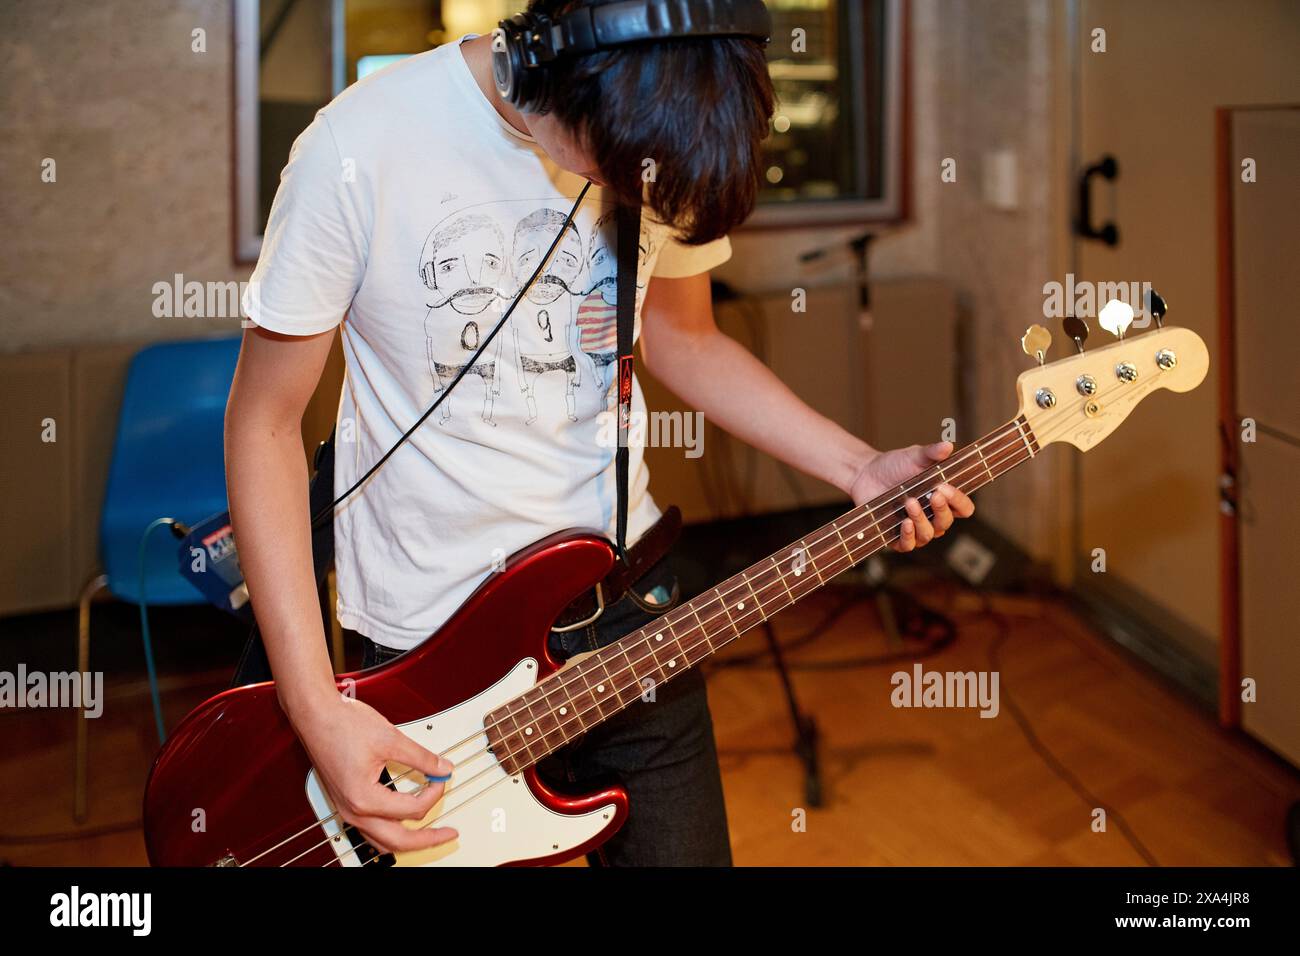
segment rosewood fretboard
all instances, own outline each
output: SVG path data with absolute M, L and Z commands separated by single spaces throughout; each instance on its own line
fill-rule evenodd
M 490 746 L 507 772 L 516 774 L 641 698 L 650 699 L 653 689 L 700 662 L 747 631 L 791 605 L 846 570 L 897 540 L 905 516 L 904 497 L 917 497 L 930 515 L 929 492 L 943 482 L 970 493 L 1038 454 L 1038 444 L 1024 417 L 1018 417 L 901 485 L 856 508 L 581 661 L 539 682 L 530 690 L 487 715 L 484 722 Z

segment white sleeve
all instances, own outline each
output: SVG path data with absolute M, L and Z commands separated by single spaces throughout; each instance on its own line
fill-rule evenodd
M 716 240 L 700 245 L 686 245 L 671 237 L 665 243 L 659 253 L 652 275 L 668 278 L 684 278 L 708 271 L 729 260 L 732 254 L 731 245 L 728 237 L 724 236 Z
M 341 323 L 364 276 L 373 214 L 366 186 L 358 181 L 354 164 L 345 165 L 325 114 L 318 112 L 314 120 L 294 141 L 272 205 L 259 258 L 243 299 L 244 313 L 258 325 L 275 332 L 293 335 L 308 335 L 327 331 Z

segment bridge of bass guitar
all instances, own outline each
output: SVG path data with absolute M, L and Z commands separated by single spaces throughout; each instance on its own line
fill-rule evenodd
M 483 717 L 535 684 L 539 668 L 535 659 L 520 660 L 499 682 L 448 710 L 397 726 L 400 730 L 431 751 L 442 754 L 456 766 L 442 798 L 422 821 L 409 821 L 406 826 L 448 826 L 458 831 L 457 839 L 430 849 L 387 856 L 378 854 L 338 819 L 313 769 L 306 778 L 306 794 L 320 827 L 303 837 L 301 851 L 317 860 L 321 843 L 327 843 L 334 855 L 325 865 L 357 866 L 394 864 L 398 866 L 493 866 L 537 862 L 556 862 L 576 856 L 597 845 L 622 822 L 626 804 L 620 792 L 611 792 L 603 804 L 597 796 L 571 802 L 543 787 L 532 772 L 508 774 L 490 749 Z M 412 793 L 423 784 L 423 775 L 395 762 L 386 768 L 396 789 Z

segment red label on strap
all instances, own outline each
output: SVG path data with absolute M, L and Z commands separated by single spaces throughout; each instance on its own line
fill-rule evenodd
M 633 356 L 624 356 L 619 358 L 619 400 L 620 404 L 631 402 L 632 394 L 633 368 Z

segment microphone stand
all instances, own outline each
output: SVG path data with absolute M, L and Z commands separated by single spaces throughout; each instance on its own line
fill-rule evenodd
M 803 766 L 805 803 L 812 808 L 823 807 L 824 799 L 818 748 L 819 733 L 815 719 L 803 709 L 800 703 L 775 630 L 767 620 L 761 626 L 787 704 L 794 733 L 793 752 Z M 712 297 L 715 304 L 744 299 L 743 295 L 724 282 L 712 280 Z
M 799 260 L 803 265 L 826 259 L 837 253 L 850 255 L 853 259 L 855 280 L 858 288 L 859 326 L 865 332 L 873 329 L 869 274 L 869 252 L 876 235 L 871 232 L 864 232 L 844 242 L 806 252 L 800 255 Z M 898 628 L 894 592 L 887 583 L 887 569 L 885 563 L 873 558 L 868 563 L 859 579 L 873 595 L 879 617 L 888 642 L 896 649 L 901 648 L 903 642 Z

